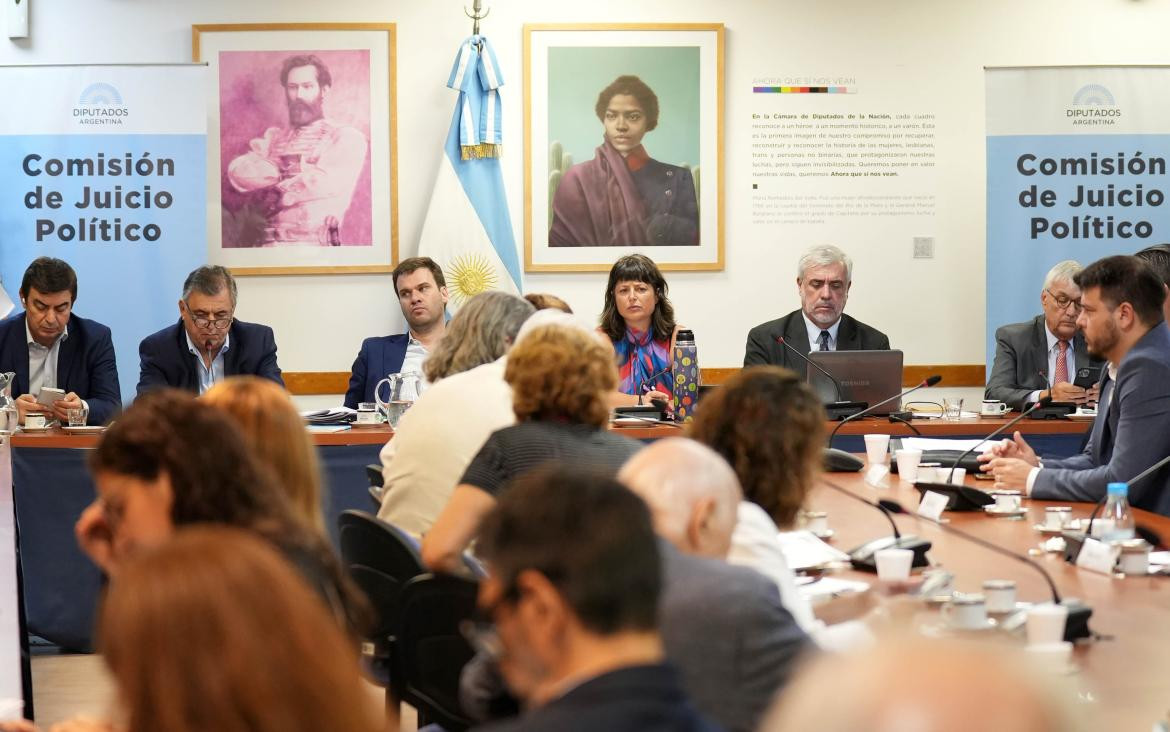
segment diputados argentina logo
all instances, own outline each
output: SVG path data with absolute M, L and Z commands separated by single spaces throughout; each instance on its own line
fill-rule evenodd
M 1074 95 L 1071 107 L 1066 109 L 1066 116 L 1071 122 L 1073 126 L 1105 126 L 1117 124 L 1117 120 L 1122 116 L 1122 110 L 1117 105 L 1112 93 L 1104 86 L 1097 84 L 1089 84 L 1080 88 Z
M 129 114 L 129 110 L 124 104 L 120 93 L 116 87 L 108 83 L 101 82 L 88 85 L 82 92 L 77 106 L 73 108 L 73 117 L 78 124 L 91 126 L 122 125 Z

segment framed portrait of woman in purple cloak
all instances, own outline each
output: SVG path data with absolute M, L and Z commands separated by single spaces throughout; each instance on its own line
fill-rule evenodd
M 603 25 L 525 25 L 525 270 L 530 271 L 607 271 L 616 258 L 634 252 L 646 253 L 666 270 L 721 270 L 723 266 L 723 26 L 719 24 L 611 24 Z

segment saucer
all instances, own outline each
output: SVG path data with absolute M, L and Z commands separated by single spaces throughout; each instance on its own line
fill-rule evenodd
M 1023 516 L 1027 513 L 1027 509 L 1023 508 L 1012 509 L 1004 511 L 999 509 L 993 505 L 984 507 L 985 514 L 986 513 L 993 516 L 1006 518 L 1011 517 L 1018 517 Z
M 818 539 L 825 540 L 829 540 L 835 535 L 835 531 L 833 529 L 829 529 L 821 532 L 812 532 Z
M 43 427 L 34 427 L 20 426 L 20 431 L 31 434 L 38 434 L 48 432 L 56 426 L 55 423 L 50 423 Z
M 1050 536 L 1057 536 L 1061 535 L 1065 528 L 1053 528 L 1040 524 L 1034 524 L 1032 529 L 1042 534 Z
M 64 426 L 61 428 L 63 432 L 70 434 L 98 434 L 104 431 L 106 427 L 102 425 L 88 425 L 86 426 Z

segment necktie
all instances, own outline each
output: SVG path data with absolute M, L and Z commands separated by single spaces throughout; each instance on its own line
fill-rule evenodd
M 826 330 L 822 330 L 818 339 L 819 351 L 830 351 L 830 333 Z
M 1068 342 L 1065 340 L 1060 340 L 1057 345 L 1059 347 L 1054 374 L 1053 384 L 1065 383 L 1069 382 L 1067 356 Z

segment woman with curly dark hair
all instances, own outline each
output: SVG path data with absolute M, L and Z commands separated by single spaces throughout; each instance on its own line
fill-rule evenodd
M 689 435 L 712 448 L 726 459 L 738 476 L 744 494 L 728 558 L 729 562 L 751 566 L 777 582 L 785 605 L 805 630 L 817 627 L 808 602 L 799 595 L 776 538 L 776 531 L 792 530 L 808 494 L 819 476 L 824 442 L 824 411 L 820 401 L 796 373 L 775 366 L 758 366 L 744 369 L 707 396 L 698 406 Z
M 461 554 L 477 534 L 481 522 L 513 479 L 551 461 L 615 475 L 626 459 L 641 447 L 640 443 L 608 432 L 609 400 L 617 379 L 611 352 L 595 334 L 582 327 L 550 323 L 522 332 L 509 353 L 504 377 L 513 390 L 513 407 L 518 423 L 494 432 L 472 461 L 432 528 L 423 536 L 422 555 L 425 564 L 436 570 L 457 571 L 462 567 Z

